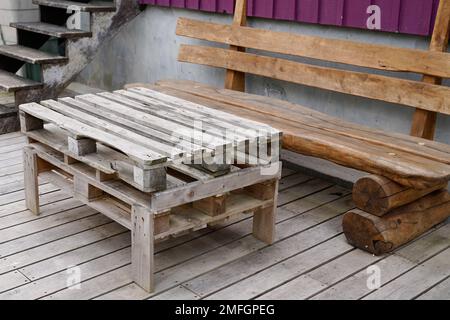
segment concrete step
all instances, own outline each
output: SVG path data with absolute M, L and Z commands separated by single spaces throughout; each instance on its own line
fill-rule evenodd
M 87 12 L 111 12 L 116 10 L 114 2 L 98 1 L 91 1 L 88 3 L 84 3 L 72 1 L 60 0 L 33 0 L 33 4 L 44 6 L 54 7 L 59 8 L 66 9 L 71 6 L 77 6 L 80 11 Z
M 2 45 L 0 48 L 0 55 L 6 56 L 12 58 L 22 61 L 34 64 L 51 64 L 62 63 L 67 62 L 68 58 L 54 54 L 48 53 L 38 50 L 19 45 Z
M 1 70 L 0 71 L 0 90 L 11 92 L 22 90 L 32 89 L 36 89 L 42 87 L 42 83 L 37 82 L 32 80 L 26 79 L 11 73 Z
M 18 29 L 27 31 L 46 35 L 58 38 L 62 38 L 69 39 L 74 38 L 91 37 L 92 33 L 88 31 L 78 30 L 72 30 L 65 27 L 51 24 L 42 22 L 18 22 L 14 23 L 11 23 L 11 27 Z

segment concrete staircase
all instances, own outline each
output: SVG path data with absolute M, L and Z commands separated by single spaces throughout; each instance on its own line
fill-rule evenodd
M 94 57 L 100 46 L 118 33 L 121 27 L 138 15 L 141 11 L 137 0 L 93 1 L 86 3 L 62 0 L 31 0 L 40 7 L 40 22 L 22 22 L 12 23 L 11 26 L 17 29 L 18 45 L 0 45 L 0 91 L 14 93 L 15 101 L 13 106 L 0 105 L 0 133 L 4 133 L 18 130 L 17 106 L 23 103 L 48 99 L 57 97 Z M 67 13 L 67 9 L 72 6 L 77 6 L 79 10 L 89 17 L 89 25 L 87 30 L 75 30 L 66 28 L 66 22 L 73 13 Z M 28 79 L 17 74 L 25 64 L 36 65 L 35 79 Z M 50 40 L 58 47 L 55 53 L 47 49 Z

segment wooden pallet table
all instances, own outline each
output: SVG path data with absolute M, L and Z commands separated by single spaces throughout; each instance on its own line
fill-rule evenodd
M 38 178 L 43 176 L 87 205 L 111 218 L 132 231 L 132 269 L 135 282 L 148 291 L 152 291 L 154 286 L 153 274 L 154 268 L 153 255 L 155 242 L 178 236 L 213 225 L 243 214 L 253 215 L 253 233 L 255 237 L 269 244 L 274 241 L 277 192 L 281 169 L 279 154 L 281 133 L 268 126 L 144 88 L 127 90 L 46 101 L 20 105 L 21 131 L 27 135 L 29 144 L 24 148 L 25 187 L 27 208 L 39 215 Z

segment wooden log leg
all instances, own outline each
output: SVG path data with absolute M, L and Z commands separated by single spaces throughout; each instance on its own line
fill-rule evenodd
M 450 216 L 450 195 L 445 191 L 437 191 L 423 198 L 405 206 L 396 209 L 381 218 L 357 209 L 349 212 L 344 215 L 343 222 L 343 230 L 349 243 L 359 248 L 374 254 L 379 255 L 389 252 L 410 241 L 427 231 L 434 226 L 444 221 Z
M 378 216 L 382 216 L 394 209 L 415 201 L 437 190 L 446 189 L 447 183 L 437 185 L 430 188 L 420 189 L 415 189 L 397 184 L 397 183 L 387 178 L 375 175 L 368 176 L 358 180 L 353 187 L 353 201 L 358 208 L 364 211 Z
M 26 206 L 30 211 L 36 215 L 39 215 L 39 194 L 38 171 L 38 165 L 37 156 L 31 147 L 25 146 L 23 150 L 24 181 L 24 188 L 25 192 Z
M 277 198 L 278 194 L 278 179 L 277 181 L 273 181 L 269 184 L 265 183 L 259 184 L 251 187 L 251 189 L 265 188 L 269 189 L 261 192 L 263 196 L 262 200 L 269 200 L 263 198 L 268 196 L 268 194 L 272 194 L 273 203 L 272 205 L 258 209 L 255 212 L 253 218 L 253 235 L 258 239 L 268 244 L 272 244 L 275 240 L 276 226 Z
M 136 205 L 132 207 L 132 273 L 134 281 L 140 286 L 148 292 L 152 292 L 154 289 L 154 215 L 142 206 Z

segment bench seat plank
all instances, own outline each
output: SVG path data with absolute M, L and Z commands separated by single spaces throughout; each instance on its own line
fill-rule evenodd
M 450 177 L 450 149 L 447 145 L 405 135 L 385 133 L 345 122 L 309 109 L 282 101 L 243 93 L 226 90 L 220 90 L 203 84 L 186 81 L 160 81 L 158 85 L 149 88 L 156 90 L 227 112 L 253 120 L 263 122 L 284 132 L 283 141 L 284 148 L 307 155 L 323 158 L 345 166 L 385 176 L 401 184 L 420 189 L 448 181 Z M 269 113 L 268 107 L 278 106 Z
M 303 106 L 286 101 L 273 98 L 217 88 L 204 84 L 196 82 L 183 80 L 166 80 L 157 82 L 157 85 L 167 87 L 194 94 L 201 97 L 208 98 L 224 103 L 231 104 L 235 106 L 269 115 L 273 115 L 286 120 L 292 120 L 320 129 L 336 133 L 368 142 L 381 145 L 398 150 L 410 153 L 443 163 L 450 164 L 450 145 L 394 132 L 388 132 L 375 129 L 349 122 L 314 110 Z

